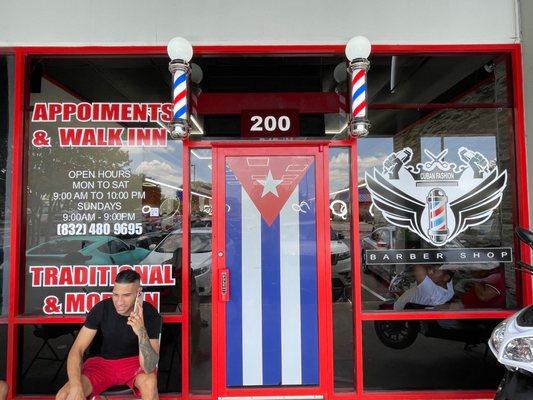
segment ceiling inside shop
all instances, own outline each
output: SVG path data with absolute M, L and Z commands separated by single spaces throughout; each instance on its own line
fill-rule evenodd
M 413 103 L 422 104 L 456 101 L 483 83 L 496 82 L 493 64 L 505 65 L 501 56 L 490 54 L 461 56 L 371 56 L 371 68 L 368 74 L 368 96 L 371 105 L 380 105 L 380 110 L 370 109 L 369 114 L 374 134 L 394 134 L 411 125 L 431 112 L 427 110 L 398 110 L 397 104 Z M 52 58 L 35 59 L 33 64 L 34 76 L 42 71 L 48 77 L 79 98 L 91 102 L 167 102 L 170 96 L 170 75 L 168 71 L 168 57 L 102 57 L 98 58 Z M 338 64 L 344 61 L 343 57 L 307 56 L 248 57 L 200 57 L 194 60 L 203 70 L 203 79 L 200 85 L 203 93 L 270 92 L 315 92 L 334 91 L 337 84 L 333 77 L 333 71 Z M 206 135 L 227 136 L 240 135 L 239 116 L 207 116 L 205 120 Z M 321 115 L 302 115 L 301 127 L 303 131 L 323 132 L 329 122 Z M 485 93 L 484 102 L 495 102 L 497 97 L 495 93 Z M 382 104 L 393 104 L 390 110 L 384 110 Z M 33 85 L 32 91 L 38 91 L 38 85 Z

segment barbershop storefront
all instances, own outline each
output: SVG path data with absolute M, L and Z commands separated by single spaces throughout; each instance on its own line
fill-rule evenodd
M 520 45 L 373 46 L 367 80 L 369 135 L 357 138 L 349 136 L 350 78 L 343 45 L 269 46 L 194 46 L 188 96 L 190 135 L 183 139 L 168 133 L 173 114 L 171 76 L 164 47 L 19 47 L 0 55 L 0 239 L 0 379 L 7 379 L 13 397 L 51 398 L 66 380 L 65 359 L 86 312 L 110 294 L 113 279 L 122 268 L 133 268 L 141 274 L 145 299 L 163 314 L 158 381 L 160 397 L 205 400 L 215 398 L 374 399 L 490 399 L 504 371 L 485 344 L 497 323 L 531 301 L 531 277 L 514 266 L 530 256 L 514 239 L 514 227 L 529 226 Z

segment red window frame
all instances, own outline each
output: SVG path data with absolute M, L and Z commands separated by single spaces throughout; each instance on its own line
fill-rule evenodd
M 26 75 L 29 57 L 38 55 L 55 56 L 66 56 L 131 55 L 140 56 L 165 54 L 165 46 L 118 46 L 52 47 L 13 47 L 0 49 L 1 53 L 15 54 L 15 63 L 13 109 L 13 144 L 11 214 L 11 234 L 9 266 L 20 266 L 22 239 L 24 234 L 22 198 L 25 156 L 24 119 L 24 104 L 29 86 Z M 386 55 L 391 54 L 446 54 L 503 53 L 510 57 L 513 93 L 514 131 L 515 142 L 513 146 L 516 176 L 516 185 L 513 194 L 517 209 L 514 224 L 529 228 L 529 211 L 527 187 L 527 164 L 525 136 L 522 53 L 521 44 L 503 44 L 481 45 L 373 45 L 373 54 Z M 400 314 L 367 312 L 362 311 L 361 295 L 360 290 L 355 290 L 354 335 L 356 375 L 356 390 L 345 393 L 333 391 L 331 378 L 327 397 L 350 400 L 363 399 L 417 399 L 492 398 L 493 391 L 429 391 L 363 392 L 363 360 L 362 327 L 363 321 L 385 320 L 464 318 L 504 318 L 512 314 L 513 310 L 495 311 L 426 312 L 422 314 L 414 312 L 404 312 Z M 19 314 L 19 289 L 21 272 L 20 268 L 11 267 L 9 275 L 9 291 L 10 299 L 7 317 L 0 318 L 0 324 L 7 324 L 8 337 L 7 362 L 7 380 L 11 388 L 9 398 L 16 397 L 16 374 L 18 369 L 19 341 L 18 329 L 22 326 L 37 323 L 83 323 L 83 317 L 24 317 Z M 315 54 L 341 55 L 345 49 L 343 44 L 332 45 L 194 46 L 195 55 L 252 55 Z M 188 361 L 182 364 L 182 393 L 178 395 L 162 395 L 161 398 L 198 399 L 209 399 L 213 396 L 199 396 L 189 394 L 188 337 L 188 298 L 183 296 L 183 315 L 165 317 L 163 321 L 182 324 L 182 360 Z M 532 277 L 523 272 L 522 277 L 522 304 L 532 304 Z M 358 254 L 358 202 L 353 202 L 352 225 L 354 229 L 353 254 Z M 184 197 L 189 195 L 189 154 L 183 151 Z M 520 259 L 530 263 L 530 253 L 526 245 L 520 243 Z M 357 165 L 352 161 L 352 194 L 356 189 Z M 184 225 L 189 226 L 188 202 L 184 202 Z M 182 293 L 187 293 L 188 275 L 184 269 Z M 351 145 L 352 160 L 357 160 L 356 142 Z M 354 281 L 360 281 L 360 270 L 356 264 L 354 270 Z M 330 146 L 347 145 L 341 142 L 330 142 Z M 202 142 L 202 147 L 210 147 L 209 142 Z M 52 398 L 52 396 L 37 396 L 41 398 Z M 184 257 L 189 258 L 185 250 Z

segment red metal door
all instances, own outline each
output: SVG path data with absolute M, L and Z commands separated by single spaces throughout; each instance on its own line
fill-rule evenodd
M 327 377 L 332 375 L 326 342 L 328 328 L 330 324 L 327 309 L 328 296 L 329 240 L 324 175 L 324 154 L 321 146 L 214 148 L 213 173 L 215 180 L 213 287 L 214 315 L 214 388 L 218 396 L 299 395 L 316 396 L 325 395 Z

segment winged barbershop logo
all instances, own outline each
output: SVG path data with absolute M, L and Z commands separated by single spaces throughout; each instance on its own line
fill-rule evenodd
M 400 151 L 391 153 L 384 161 L 382 170 L 374 169 L 372 175 L 367 172 L 365 176 L 366 184 L 372 199 L 372 206 L 380 210 L 387 221 L 396 226 L 408 229 L 435 246 L 442 246 L 451 241 L 468 228 L 481 224 L 490 218 L 495 208 L 499 206 L 507 181 L 507 171 L 499 172 L 497 165 L 491 163 L 480 153 L 464 147 L 459 147 L 458 154 L 461 165 L 443 160 L 448 153 L 448 148 L 436 155 L 425 149 L 425 153 L 431 160 L 427 162 L 409 165 L 413 155 L 412 148 L 406 147 Z

